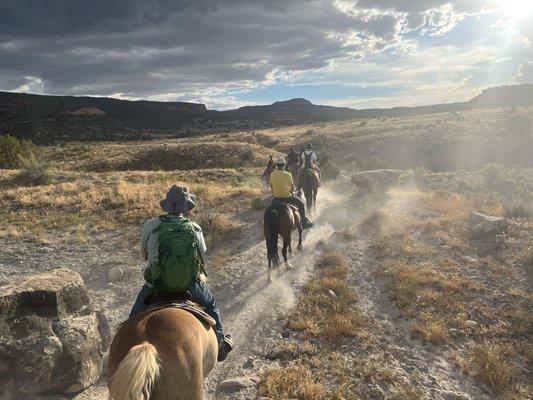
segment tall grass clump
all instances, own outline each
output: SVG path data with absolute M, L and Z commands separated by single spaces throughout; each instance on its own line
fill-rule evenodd
M 31 140 L 19 139 L 11 135 L 0 135 L 0 168 L 4 168 L 8 169 L 21 167 L 21 160 L 24 160 L 31 156 L 35 151 L 35 146 Z
M 52 169 L 49 161 L 40 156 L 38 156 L 33 152 L 24 157 L 19 154 L 18 161 L 21 171 L 16 180 L 23 184 L 46 185 L 53 183 L 55 179 L 55 175 Z

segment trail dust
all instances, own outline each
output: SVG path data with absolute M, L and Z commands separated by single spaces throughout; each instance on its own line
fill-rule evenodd
M 296 302 L 296 294 L 306 282 L 312 271 L 314 260 L 314 249 L 319 242 L 334 233 L 335 229 L 322 215 L 324 210 L 341 201 L 341 197 L 337 195 L 326 186 L 319 191 L 317 210 L 310 216 L 315 224 L 314 228 L 304 231 L 302 251 L 298 252 L 290 259 L 293 269 L 287 269 L 283 264 L 273 272 L 273 283 L 267 283 L 267 270 L 266 247 L 261 233 L 260 242 L 243 252 L 234 256 L 228 260 L 228 270 L 236 272 L 232 279 L 218 287 L 215 291 L 221 310 L 225 330 L 231 334 L 236 344 L 236 348 L 224 363 L 218 364 L 217 368 L 208 376 L 206 384 L 208 399 L 249 399 L 254 397 L 256 388 L 252 387 L 233 393 L 222 393 L 217 390 L 218 384 L 226 379 L 248 377 L 257 380 L 261 370 L 268 367 L 268 362 L 264 356 L 272 347 L 282 334 L 278 321 L 288 313 Z M 256 229 L 260 230 L 263 222 L 258 222 Z M 293 237 L 294 242 L 298 239 Z

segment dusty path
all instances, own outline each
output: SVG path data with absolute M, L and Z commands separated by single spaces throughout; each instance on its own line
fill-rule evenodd
M 313 229 L 305 233 L 303 251 L 299 252 L 290 260 L 294 268 L 289 271 L 283 266 L 275 272 L 273 283 L 267 283 L 267 268 L 265 241 L 260 233 L 260 242 L 228 260 L 229 266 L 224 272 L 229 275 L 222 285 L 214 286 L 214 290 L 221 305 L 221 311 L 226 331 L 231 334 L 237 345 L 236 349 L 226 361 L 218 365 L 208 378 L 206 385 L 209 399 L 248 399 L 253 397 L 255 391 L 253 387 L 234 393 L 225 393 L 217 392 L 218 384 L 227 379 L 249 377 L 254 380 L 258 378 L 260 370 L 267 364 L 262 356 L 280 336 L 280 327 L 277 321 L 290 310 L 296 299 L 295 293 L 306 281 L 312 269 L 314 261 L 313 249 L 318 241 L 332 234 L 332 227 L 321 218 L 320 209 L 328 202 L 325 190 L 323 199 L 313 217 L 316 225 Z M 262 227 L 262 223 L 258 222 L 256 228 Z

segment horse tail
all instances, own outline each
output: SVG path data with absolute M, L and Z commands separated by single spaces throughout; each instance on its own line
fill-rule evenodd
M 152 389 L 155 382 L 159 375 L 160 367 L 157 350 L 153 345 L 147 342 L 144 342 L 131 348 L 126 355 L 111 378 L 109 386 L 110 399 L 115 400 L 149 400 Z
M 272 261 L 275 267 L 279 265 L 278 242 L 278 237 L 279 233 L 278 226 L 278 217 L 279 215 L 278 210 L 272 207 L 268 207 L 265 212 L 265 226 L 268 227 L 268 231 L 266 237 L 267 255 L 268 261 Z

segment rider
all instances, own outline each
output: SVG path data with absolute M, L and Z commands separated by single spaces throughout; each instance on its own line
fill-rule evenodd
M 269 154 L 269 159 L 267 164 L 267 168 L 265 168 L 269 171 L 274 170 L 275 166 L 274 160 L 273 159 L 273 155 L 271 154 Z
M 292 146 L 287 155 L 287 168 L 295 164 L 298 164 L 300 161 L 300 157 L 299 155 Z
M 305 206 L 302 200 L 298 197 L 292 194 L 294 187 L 292 175 L 288 172 L 284 170 L 285 162 L 284 157 L 280 156 L 276 161 L 276 169 L 270 176 L 270 185 L 273 195 L 273 202 L 279 201 L 293 204 L 298 207 L 302 221 L 302 228 L 305 229 L 312 227 L 313 225 L 305 215 Z
M 317 156 L 316 154 L 313 150 L 312 144 L 308 143 L 305 148 L 305 149 L 301 155 L 301 165 L 302 163 L 304 168 L 309 169 L 315 170 L 318 174 L 319 180 L 321 179 L 321 172 L 317 165 L 316 166 Z
M 188 191 L 186 187 L 173 185 L 168 192 L 166 198 L 160 201 L 161 208 L 168 213 L 163 216 L 151 219 L 145 222 L 141 232 L 140 249 L 141 256 L 147 263 L 147 268 L 158 264 L 159 256 L 159 242 L 158 229 L 162 222 L 162 219 L 187 222 L 186 216 L 195 206 L 196 196 Z M 234 347 L 232 341 L 224 335 L 216 299 L 202 279 L 203 274 L 192 280 L 187 287 L 193 301 L 204 307 L 206 311 L 216 322 L 215 331 L 219 344 L 218 361 L 223 361 Z M 149 294 L 153 292 L 152 286 L 146 281 L 135 301 L 129 316 L 131 318 L 148 308 L 144 301 Z M 203 234 L 199 225 L 192 222 L 199 249 L 202 254 L 207 250 Z

